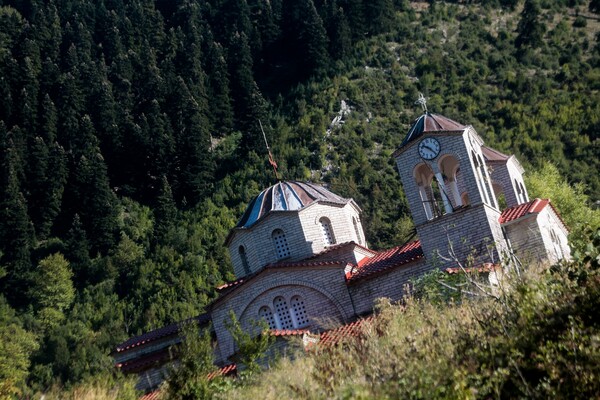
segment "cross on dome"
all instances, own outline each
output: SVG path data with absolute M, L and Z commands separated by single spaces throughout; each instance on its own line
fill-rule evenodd
M 426 106 L 427 101 L 423 94 L 421 93 L 419 93 L 419 97 L 415 102 L 414 104 L 418 104 L 421 105 L 423 112 L 427 113 L 428 112 L 427 105 Z

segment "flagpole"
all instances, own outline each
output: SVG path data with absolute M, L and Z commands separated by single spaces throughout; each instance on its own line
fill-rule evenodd
M 265 143 L 267 151 L 268 151 L 269 161 L 270 164 L 273 168 L 276 178 L 278 181 L 280 180 L 277 169 L 277 164 L 274 159 L 267 141 L 266 135 L 264 130 L 260 119 L 258 119 L 258 120 Z

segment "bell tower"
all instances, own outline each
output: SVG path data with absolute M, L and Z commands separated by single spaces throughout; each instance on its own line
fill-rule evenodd
M 483 141 L 472 126 L 466 126 L 443 116 L 428 112 L 422 95 L 418 102 L 422 105 L 424 113 L 415 120 L 403 142 L 394 154 L 403 186 L 424 253 L 430 263 L 443 268 L 456 266 L 457 261 L 465 264 L 469 261 L 476 265 L 489 262 L 498 263 L 507 247 L 499 220 L 500 213 L 488 169 L 482 151 Z

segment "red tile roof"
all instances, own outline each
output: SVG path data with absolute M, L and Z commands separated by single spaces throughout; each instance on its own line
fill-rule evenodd
M 387 250 L 383 251 L 374 256 L 346 274 L 347 282 L 352 283 L 364 278 L 376 275 L 388 270 L 421 258 L 424 256 L 419 240 Z
M 217 292 L 218 291 L 222 291 L 229 288 L 236 286 L 239 284 L 243 283 L 246 279 L 247 278 L 241 278 L 239 279 L 234 281 L 228 282 L 216 287 Z
M 226 366 L 225 366 L 216 371 L 212 372 L 207 375 L 207 379 L 210 380 L 220 376 L 229 376 L 235 374 L 237 371 L 237 365 L 235 364 L 231 364 Z
M 319 343 L 319 345 L 323 345 L 326 346 L 330 345 L 334 345 L 346 339 L 354 337 L 358 337 L 362 333 L 363 333 L 366 326 L 374 321 L 375 316 L 371 316 L 367 318 L 359 319 L 356 321 L 325 332 L 321 333 Z
M 465 272 L 470 273 L 477 273 L 490 272 L 502 267 L 498 264 L 489 263 L 485 263 L 477 267 L 470 267 L 464 268 L 458 267 L 448 268 L 443 271 L 449 274 L 456 274 Z
M 168 336 L 176 334 L 183 323 L 195 321 L 200 325 L 207 324 L 210 320 L 210 315 L 206 313 L 195 317 L 168 325 L 164 327 L 133 337 L 116 346 L 115 352 L 121 352 Z
M 268 331 L 269 335 L 274 336 L 295 336 L 302 335 L 306 333 L 310 333 L 309 329 L 272 329 Z
M 148 393 L 139 398 L 139 400 L 155 400 L 159 399 L 161 394 L 161 390 L 155 390 L 155 391 Z
M 542 211 L 551 201 L 547 199 L 539 199 L 537 198 L 529 202 L 525 203 L 505 209 L 501 214 L 498 221 L 502 224 L 519 219 L 525 216 L 532 214 L 536 214 Z

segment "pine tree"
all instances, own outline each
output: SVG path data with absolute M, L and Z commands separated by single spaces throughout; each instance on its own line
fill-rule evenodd
M 73 272 L 74 272 L 74 280 L 77 287 L 83 287 L 89 282 L 90 274 L 91 260 L 89 254 L 89 244 L 86 232 L 81 222 L 79 215 L 76 213 L 73 219 L 71 228 L 68 232 L 66 242 L 66 257 L 69 261 Z
M 233 110 L 229 87 L 230 81 L 223 49 L 219 43 L 214 42 L 210 28 L 207 26 L 204 34 L 206 43 L 206 68 L 208 80 L 209 106 L 212 111 L 209 116 L 211 119 L 211 124 L 216 135 L 221 136 L 230 133 L 233 127 Z
M 546 28 L 544 23 L 540 21 L 541 9 L 538 0 L 526 0 L 517 29 L 518 35 L 515 41 L 515 44 L 517 48 L 527 47 L 536 48 L 543 44 L 543 38 Z
M 328 65 L 329 55 L 327 51 L 328 40 L 323 22 L 316 9 L 312 0 L 301 0 L 299 6 L 300 29 L 298 34 L 301 45 L 301 60 L 305 71 L 318 74 L 324 72 Z
M 31 249 L 33 242 L 31 225 L 27 211 L 27 204 L 25 198 L 21 192 L 20 185 L 15 166 L 18 160 L 16 156 L 12 142 L 6 134 L 2 134 L 2 128 L 0 125 L 0 139 L 4 138 L 4 144 L 0 143 L 1 152 L 0 157 L 1 164 L 0 175 L 0 242 L 3 255 L 0 262 L 8 267 L 6 276 L 3 283 L 3 291 L 13 304 L 22 305 L 25 300 L 22 295 L 26 287 L 31 269 Z
M 236 33 L 231 39 L 228 54 L 228 59 L 231 81 L 231 93 L 234 101 L 235 121 L 235 127 L 242 132 L 242 140 L 240 145 L 241 157 L 245 157 L 246 154 L 251 151 L 264 151 L 264 147 L 261 130 L 260 129 L 259 120 L 264 123 L 267 121 L 267 105 L 256 83 L 253 78 L 252 69 L 252 62 L 246 36 L 243 34 Z
M 364 5 L 365 18 L 368 22 L 367 27 L 370 35 L 375 35 L 381 33 L 390 31 L 393 28 L 395 20 L 395 12 L 393 0 L 368 0 Z
M 55 142 L 49 150 L 48 165 L 46 176 L 46 180 L 43 186 L 44 190 L 39 223 L 36 227 L 39 239 L 47 239 L 50 234 L 55 221 L 61 210 L 62 201 L 68 173 L 67 168 L 67 157 L 63 148 Z
M 163 175 L 160 181 L 159 191 L 156 201 L 156 206 L 154 210 L 155 221 L 154 226 L 154 237 L 156 243 L 164 243 L 168 237 L 169 231 L 174 227 L 177 214 L 177 210 L 169 183 L 166 176 Z
M 177 192 L 180 199 L 185 199 L 189 205 L 194 205 L 208 194 L 212 185 L 215 165 L 210 148 L 210 134 L 208 129 L 209 125 L 207 115 L 207 104 L 205 94 L 194 97 L 181 77 L 178 77 L 176 84 L 175 91 L 172 95 L 173 119 L 174 134 L 176 142 L 177 167 L 180 171 L 177 182 Z M 197 87 L 195 92 L 204 92 L 201 88 Z
M 117 211 L 118 201 L 109 184 L 106 165 L 98 147 L 93 126 L 89 117 L 85 115 L 81 122 L 81 129 L 76 142 L 74 154 L 76 163 L 73 169 L 73 175 L 68 202 L 74 211 L 79 213 L 85 229 L 89 234 L 92 253 L 98 252 L 105 253 L 115 242 L 115 237 L 117 226 Z
M 329 52 L 334 60 L 339 60 L 346 58 L 350 54 L 352 43 L 352 38 L 349 24 L 343 9 L 337 5 L 336 0 L 332 0 L 329 4 L 326 23 L 327 29 L 327 34 L 330 40 L 329 45 Z
M 365 20 L 365 13 L 363 0 L 340 0 L 338 4 L 344 11 L 348 20 L 349 24 L 352 28 L 353 41 L 355 42 L 363 39 L 367 32 L 367 24 Z

